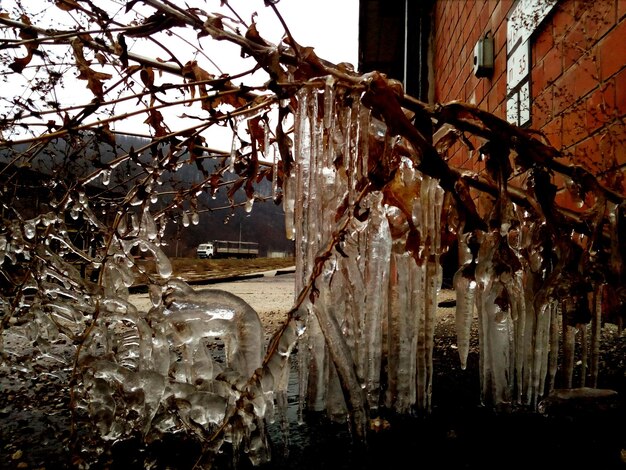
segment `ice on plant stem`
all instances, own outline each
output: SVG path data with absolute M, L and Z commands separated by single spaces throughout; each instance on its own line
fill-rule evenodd
M 396 218 L 393 208 L 385 206 L 379 193 L 371 193 L 367 201 L 357 201 L 358 185 L 366 177 L 370 132 L 385 145 L 390 156 L 394 150 L 395 140 L 387 136 L 384 123 L 371 120 L 367 109 L 358 105 L 359 101 L 345 96 L 324 96 L 324 108 L 320 114 L 317 97 L 319 91 L 313 87 L 300 90 L 295 132 L 296 172 L 294 179 L 303 204 L 295 205 L 300 212 L 295 217 L 296 239 L 303 241 L 296 253 L 297 280 L 296 287 L 305 285 L 319 254 L 334 234 L 332 227 L 339 220 L 336 215 L 342 203 L 359 204 L 359 211 L 367 211 L 368 217 L 361 221 L 356 219 L 349 221 L 341 249 L 345 256 L 333 252 L 315 285 L 320 294 L 314 305 L 308 307 L 307 328 L 302 340 L 307 346 L 300 360 L 301 387 L 307 389 L 308 408 L 327 411 L 331 415 L 341 410 L 353 409 L 359 412 L 350 417 L 353 431 L 358 435 L 368 408 L 365 403 L 383 403 L 402 412 L 415 408 L 425 410 L 429 408 L 432 382 L 432 353 L 434 317 L 440 272 L 436 266 L 438 259 L 438 219 L 442 201 L 442 191 L 434 180 L 423 181 L 422 199 L 415 202 L 416 224 L 424 235 L 419 254 L 431 263 L 418 267 L 402 245 L 407 230 L 391 228 L 388 220 Z M 332 128 L 328 127 L 323 112 L 334 112 L 342 115 Z M 338 151 L 343 157 L 346 167 L 337 172 L 333 169 L 333 157 Z M 343 395 L 341 389 L 350 390 L 356 381 L 364 389 L 365 397 L 351 391 Z M 381 370 L 386 376 L 382 379 L 390 385 L 387 393 L 379 388 Z M 404 178 L 418 177 L 407 163 Z M 391 252 L 394 237 L 398 237 L 397 254 Z M 349 206 L 342 214 L 351 214 L 356 206 Z M 420 300 L 421 293 L 426 293 L 426 299 Z M 339 330 L 344 338 L 337 336 Z
M 279 340 L 276 358 L 263 366 L 265 349 L 263 329 L 257 312 L 242 299 L 226 291 L 210 289 L 197 290 L 180 280 L 170 280 L 159 289 L 151 288 L 153 307 L 148 312 L 135 310 L 122 296 L 115 299 L 112 293 L 102 306 L 107 313 L 102 313 L 96 320 L 90 336 L 86 339 L 79 362 L 82 379 L 77 389 L 77 401 L 91 419 L 96 418 L 95 425 L 103 439 L 117 439 L 129 437 L 137 429 L 147 438 L 154 438 L 165 432 L 178 432 L 189 427 L 192 422 L 209 433 L 224 425 L 227 436 L 241 431 L 242 422 L 235 417 L 243 415 L 249 429 L 245 432 L 247 445 L 255 449 L 251 459 L 259 464 L 267 460 L 265 436 L 254 433 L 265 414 L 273 407 L 274 387 L 285 392 L 287 360 L 297 338 L 294 325 Z M 254 405 L 257 415 L 248 417 L 245 407 L 238 411 L 236 402 L 244 397 Z M 223 363 L 217 348 L 221 343 L 224 349 Z M 172 405 L 177 407 L 178 413 L 171 414 Z
M 453 278 L 453 284 L 456 295 L 455 326 L 459 358 L 462 370 L 466 370 L 470 343 L 471 329 L 475 308 L 475 294 L 476 290 L 475 271 L 475 263 L 467 241 L 471 234 L 467 233 L 458 236 L 459 267 Z
M 150 213 L 150 205 L 158 202 L 163 168 L 157 152 L 135 162 L 150 176 L 127 195 L 124 211 L 108 214 L 105 208 L 90 206 L 90 198 L 80 190 L 50 204 L 61 212 L 21 216 L 0 235 L 0 265 L 9 272 L 20 263 L 34 265 L 24 277 L 20 296 L 12 303 L 0 297 L 4 330 L 0 331 L 3 358 L 29 358 L 13 367 L 30 374 L 43 362 L 77 367 L 73 382 L 77 415 L 104 439 L 115 440 L 141 434 L 150 442 L 167 433 L 194 432 L 217 453 L 225 442 L 248 456 L 255 466 L 269 458 L 265 423 L 278 421 L 285 433 L 290 358 L 298 342 L 299 419 L 304 420 L 305 410 L 325 413 L 328 418 L 348 424 L 354 436 L 366 441 L 370 414 L 383 408 L 396 413 L 416 415 L 430 413 L 435 375 L 433 356 L 437 299 L 441 285 L 443 191 L 438 181 L 421 173 L 419 150 L 397 134 L 397 125 L 389 125 L 360 101 L 365 89 L 349 90 L 330 76 L 303 84 L 283 105 L 294 110 L 293 159 L 281 159 L 264 120 L 262 151 L 272 167 L 272 196 L 283 204 L 287 239 L 296 240 L 296 299 L 303 300 L 267 346 L 258 314 L 240 298 L 215 289 L 199 290 L 172 276 L 172 266 L 160 243 L 166 231 L 166 212 Z M 574 244 L 594 243 L 593 237 L 570 240 L 530 208 L 517 207 L 510 198 L 503 176 L 492 159 L 488 162 L 498 186 L 486 227 L 458 228 L 459 266 L 452 283 L 456 294 L 456 329 L 460 368 L 467 368 L 472 321 L 478 319 L 480 395 L 484 403 L 505 410 L 513 404 L 536 406 L 542 396 L 555 387 L 557 371 L 568 387 L 597 381 L 604 280 L 593 280 L 573 304 L 560 297 L 570 287 L 580 259 L 565 266 Z M 610 277 L 623 271 L 619 228 L 624 224 L 623 205 L 603 201 L 595 209 L 610 235 L 608 251 L 589 250 L 590 262 L 608 253 Z M 204 189 L 199 186 L 185 199 L 174 199 L 183 227 L 199 224 L 199 199 Z M 240 117 L 233 117 L 233 142 L 221 170 L 235 172 L 246 157 L 247 140 L 237 135 Z M 149 286 L 150 307 L 144 312 L 130 303 L 130 291 L 140 275 Z M 434 148 L 445 153 L 459 135 L 456 128 L 443 126 L 434 137 Z M 90 229 L 83 248 L 65 223 L 78 220 Z M 570 319 L 587 299 L 592 317 L 591 329 Z M 82 181 L 108 184 L 114 164 Z M 59 339 L 67 341 L 78 358 L 58 354 L 54 346 Z M 583 202 L 579 187 L 566 179 L 566 186 Z M 249 193 L 243 209 L 249 213 L 257 196 Z M 154 261 L 156 272 L 146 272 L 144 260 Z M 575 383 L 575 366 L 580 360 L 581 376 Z M 172 172 L 183 168 L 181 161 L 172 163 Z M 219 185 L 213 185 L 209 197 L 215 197 Z
M 240 298 L 228 292 L 214 289 L 196 291 L 183 284 L 172 282 L 169 286 L 164 299 L 165 307 L 160 323 L 165 326 L 171 344 L 175 347 L 184 347 L 194 351 L 200 346 L 200 341 L 206 337 L 219 337 L 224 339 L 227 365 L 247 377 L 251 376 L 256 368 L 260 366 L 264 352 L 263 335 L 262 326 L 256 311 Z
M 241 120 L 235 117 L 233 120 L 233 138 L 232 138 L 230 154 L 228 158 L 228 171 L 233 174 L 235 170 L 235 163 L 237 158 L 238 144 L 239 139 L 238 134 L 238 127 Z

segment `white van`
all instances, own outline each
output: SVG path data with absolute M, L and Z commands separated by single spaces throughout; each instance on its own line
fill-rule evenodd
M 197 257 L 200 258 L 213 258 L 214 254 L 214 248 L 213 243 L 203 243 L 198 246 L 196 251 L 197 253 Z

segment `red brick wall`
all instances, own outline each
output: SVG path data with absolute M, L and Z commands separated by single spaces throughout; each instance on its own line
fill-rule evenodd
M 552 145 L 562 152 L 567 162 L 579 164 L 602 176 L 604 183 L 622 192 L 625 188 L 623 180 L 626 160 L 626 0 L 561 0 L 531 37 L 531 92 L 532 98 L 531 127 L 543 131 Z M 506 17 L 514 2 L 510 0 L 475 0 L 471 1 L 439 0 L 434 9 L 434 42 L 435 100 L 441 102 L 459 100 L 475 104 L 501 117 L 506 118 Z M 490 78 L 476 78 L 473 73 L 473 46 L 488 30 L 494 37 L 495 62 L 494 73 Z M 449 153 L 452 164 L 477 169 L 475 156 L 468 162 L 469 151 L 457 145 Z M 563 181 L 556 179 L 557 186 L 564 187 Z M 561 192 L 562 202 L 568 194 Z
M 532 127 L 543 130 L 553 146 L 562 151 L 565 162 L 579 164 L 600 175 L 605 184 L 622 192 L 624 172 L 621 166 L 626 164 L 626 0 L 568 0 L 559 3 L 553 13 L 541 27 L 533 43 L 532 54 L 532 80 L 533 112 Z M 570 197 L 566 191 L 561 191 L 562 202 Z M 562 187 L 562 181 L 556 180 L 557 184 Z
M 506 114 L 506 15 L 514 0 L 493 1 L 487 0 L 461 1 L 451 0 L 441 0 L 435 3 L 434 16 L 434 52 L 433 61 L 435 81 L 435 101 L 442 103 L 457 100 L 474 104 L 504 118 Z M 494 38 L 494 74 L 489 78 L 478 78 L 474 76 L 473 56 L 475 43 L 489 30 Z M 481 172 L 484 166 L 475 154 L 471 156 L 464 145 L 456 144 L 448 150 L 448 157 L 452 165 Z M 478 200 L 479 209 L 483 201 Z

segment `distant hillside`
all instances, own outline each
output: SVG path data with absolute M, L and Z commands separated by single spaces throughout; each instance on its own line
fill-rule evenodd
M 98 176 L 89 182 L 90 193 L 112 201 L 120 200 L 137 181 L 147 180 L 155 159 L 162 160 L 169 151 L 169 145 L 161 144 L 156 148 L 145 148 L 151 141 L 142 137 L 119 134 L 115 135 L 115 147 L 105 143 L 98 143 L 87 133 L 70 141 L 57 139 L 29 160 L 29 171 L 51 177 L 59 183 L 58 188 L 60 192 L 72 187 L 75 183 L 100 169 L 111 167 L 106 184 L 103 177 Z M 268 202 L 256 201 L 248 214 L 243 207 L 215 210 L 230 206 L 225 188 L 221 188 L 212 196 L 208 189 L 197 196 L 198 224 L 185 226 L 180 209 L 168 212 L 168 223 L 163 237 L 165 254 L 172 257 L 194 257 L 197 244 L 216 239 L 228 239 L 259 242 L 261 256 L 266 256 L 268 252 L 279 251 L 293 254 L 293 242 L 286 239 L 283 208 L 281 204 L 275 205 L 270 197 Z M 173 158 L 168 170 L 159 175 L 160 185 L 153 184 L 152 189 L 160 193 L 168 193 L 151 206 L 157 211 L 171 202 L 174 190 L 200 183 L 209 175 L 222 168 L 223 180 L 227 180 L 232 174 L 222 167 L 226 163 L 224 158 L 199 158 L 194 162 L 189 162 L 189 153 L 181 152 Z M 271 196 L 271 181 L 264 180 L 254 185 L 256 195 Z M 1 150 L 0 163 L 10 162 L 12 157 L 10 150 Z M 246 202 L 244 190 L 238 190 L 233 197 L 236 203 Z M 112 162 L 130 152 L 133 157 L 117 165 Z M 190 201 L 184 201 L 184 208 L 190 215 L 191 206 Z M 17 152 L 26 151 L 26 146 L 12 149 Z

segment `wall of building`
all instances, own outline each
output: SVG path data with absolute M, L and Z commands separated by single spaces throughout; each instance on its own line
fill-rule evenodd
M 605 184 L 623 193 L 626 155 L 626 0 L 561 0 L 548 8 L 542 21 L 532 26 L 528 33 L 529 56 L 530 120 L 524 124 L 543 132 L 551 145 L 561 151 L 566 162 L 579 164 L 599 175 Z M 433 40 L 435 81 L 435 102 L 459 100 L 477 105 L 503 118 L 511 120 L 507 113 L 507 83 L 517 71 L 511 64 L 511 36 L 517 34 L 510 27 L 510 18 L 521 5 L 511 0 L 475 0 L 470 2 L 438 0 L 433 10 L 434 32 Z M 474 45 L 486 34 L 494 38 L 494 73 L 485 79 L 474 76 Z M 480 171 L 481 162 L 463 147 L 457 145 L 448 151 L 452 164 Z M 563 179 L 554 179 L 560 190 L 559 201 L 575 209 L 578 202 Z
M 425 102 L 430 99 L 430 90 L 428 61 L 431 31 L 430 13 L 436 0 L 359 0 L 359 59 L 358 70 L 362 73 L 374 71 L 382 72 L 390 78 L 402 81 L 406 93 Z

